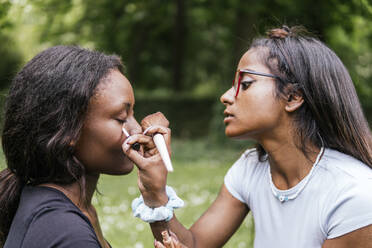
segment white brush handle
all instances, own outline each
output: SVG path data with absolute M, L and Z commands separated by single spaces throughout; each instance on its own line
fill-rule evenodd
M 156 133 L 153 137 L 154 142 L 159 152 L 164 163 L 166 167 L 169 172 L 173 172 L 173 168 L 169 155 L 166 144 L 164 138 L 162 134 Z

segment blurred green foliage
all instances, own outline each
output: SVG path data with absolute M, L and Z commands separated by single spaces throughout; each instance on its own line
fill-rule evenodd
M 18 69 L 21 62 L 22 62 L 22 58 L 20 53 L 15 45 L 13 40 L 10 37 L 9 32 L 11 32 L 13 24 L 11 20 L 8 18 L 8 13 L 11 6 L 11 2 L 6 0 L 0 0 L 0 59 L 0 90 L 4 89 L 9 85 L 12 78 L 15 74 Z
M 11 7 L 9 1 L 5 1 L 4 9 L 12 8 L 12 15 L 7 18 L 17 24 L 16 31 L 33 30 L 21 41 L 27 40 L 40 50 L 47 46 L 58 44 L 75 44 L 121 55 L 127 67 L 127 75 L 137 89 L 149 92 L 160 88 L 178 93 L 184 92 L 214 95 L 224 88 L 228 87 L 238 60 L 247 47 L 252 38 L 264 33 L 267 28 L 285 23 L 291 25 L 302 24 L 317 35 L 338 53 L 350 70 L 362 96 L 370 96 L 372 90 L 368 82 L 371 78 L 371 63 L 372 31 L 372 3 L 367 0 L 305 0 L 301 1 L 287 0 L 191 0 L 187 1 L 139 0 L 114 1 L 106 0 L 13 0 Z M 26 55 L 27 59 L 34 55 L 35 50 L 31 49 Z
M 226 172 L 235 160 L 241 155 L 244 150 L 244 144 L 240 144 L 240 147 L 221 146 L 211 149 L 210 144 L 204 140 L 179 140 L 177 139 L 172 141 L 172 162 L 176 171 L 168 174 L 168 184 L 173 186 L 178 195 L 185 201 L 185 207 L 176 210 L 175 213 L 177 217 L 186 227 L 190 227 L 203 213 L 211 204 L 215 199 L 222 185 Z M 131 173 L 130 175 L 117 177 L 109 176 L 103 176 L 100 180 L 98 187 L 102 195 L 97 195 L 95 204 L 97 209 L 105 236 L 109 240 L 113 247 L 118 247 L 122 248 L 129 247 L 147 248 L 153 246 L 153 237 L 150 229 L 147 224 L 137 218 L 133 217 L 130 211 L 130 204 L 133 199 L 139 195 L 139 191 L 136 185 L 137 179 L 136 173 Z M 248 248 L 253 247 L 254 230 L 252 216 L 249 215 L 234 235 L 224 247 L 229 248 Z
M 177 215 L 188 227 L 207 207 L 216 195 L 228 168 L 242 150 L 243 143 L 226 140 L 222 118 L 223 106 L 217 99 L 230 85 L 239 59 L 249 45 L 252 38 L 264 34 L 268 28 L 284 24 L 293 25 L 303 25 L 313 32 L 339 55 L 349 70 L 353 79 L 367 115 L 372 119 L 372 0 L 260 0 L 175 0 L 171 1 L 157 0 L 63 0 L 0 0 L 0 101 L 4 95 L 12 77 L 21 64 L 26 62 L 43 49 L 58 44 L 72 44 L 120 55 L 126 67 L 126 75 L 134 86 L 136 97 L 136 116 L 139 120 L 148 113 L 162 110 L 169 118 L 174 136 L 191 137 L 203 136 L 203 141 L 188 142 L 184 140 L 173 143 L 173 161 L 176 173 L 169 175 L 169 181 L 187 201 L 187 211 L 178 210 Z M 138 193 L 135 185 L 136 177 L 133 173 L 126 177 L 103 177 L 99 186 L 104 196 L 97 196 L 98 209 L 106 237 L 114 246 L 122 247 L 125 242 L 128 247 L 150 247 L 153 240 L 148 227 L 130 216 L 129 203 Z M 226 247 L 251 247 L 253 227 L 249 218 Z
M 366 113 L 372 113 L 372 4 L 370 0 L 305 0 L 301 1 L 289 0 L 176 0 L 172 1 L 156 0 L 125 0 L 121 1 L 105 0 L 0 0 L 0 55 L 4 58 L 0 62 L 1 85 L 5 88 L 9 83 L 9 76 L 17 67 L 21 55 L 25 62 L 44 48 L 59 44 L 73 44 L 120 55 L 126 67 L 126 75 L 134 86 L 136 96 L 152 99 L 157 97 L 169 102 L 169 109 L 174 101 L 195 97 L 218 98 L 230 85 L 238 60 L 247 48 L 252 38 L 264 34 L 268 28 L 284 24 L 293 25 L 303 25 L 313 32 L 339 55 L 351 73 Z M 208 118 L 212 121 L 203 125 L 219 129 L 222 112 L 216 107 L 210 106 L 209 111 L 220 116 Z M 186 124 L 179 128 L 196 130 L 193 126 L 188 127 L 190 114 L 177 116 L 177 122 Z M 205 113 L 205 106 L 192 107 L 194 118 Z M 185 99 L 184 110 L 188 103 Z M 158 110 L 167 111 L 166 107 Z M 181 130 L 175 133 L 186 133 Z
M 228 145 L 224 145 L 216 146 L 204 140 L 186 140 L 172 139 L 172 161 L 175 171 L 168 174 L 168 184 L 173 186 L 178 195 L 185 201 L 185 207 L 176 210 L 175 213 L 177 217 L 186 227 L 190 227 L 203 213 L 211 204 L 215 199 L 222 185 L 224 176 L 229 168 L 236 159 L 241 155 L 243 151 L 249 147 L 249 143 L 236 143 L 232 146 Z M 139 195 L 139 191 L 137 185 L 137 173 L 134 171 L 128 175 L 122 176 L 116 176 L 102 175 L 98 184 L 98 191 L 101 193 L 96 193 L 93 199 L 93 203 L 97 210 L 102 230 L 105 237 L 114 248 L 142 248 L 153 247 L 153 238 L 149 225 L 137 218 L 133 217 L 130 206 L 133 199 Z M 254 231 L 252 214 L 249 214 L 235 234 L 224 247 L 229 248 L 248 248 L 253 247 Z M 5 167 L 5 161 L 2 152 L 0 148 L 0 171 Z
M 213 117 L 212 107 L 215 102 L 215 98 L 201 98 L 186 96 L 174 98 L 165 98 L 146 96 L 148 97 L 136 97 L 135 114 L 138 121 L 142 120 L 147 115 L 156 112 L 160 110 L 166 116 L 170 123 L 170 127 L 172 130 L 172 136 L 177 137 L 189 138 L 190 137 L 202 137 L 209 133 L 209 122 Z M 221 118 L 223 112 L 219 112 Z M 223 128 L 219 131 L 223 134 Z

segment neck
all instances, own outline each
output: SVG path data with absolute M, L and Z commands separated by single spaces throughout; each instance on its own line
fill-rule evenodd
M 41 186 L 45 186 L 54 188 L 61 191 L 62 192 L 80 209 L 84 212 L 92 207 L 91 201 L 97 185 L 99 177 L 99 174 L 95 175 L 85 175 L 85 185 L 81 185 L 85 189 L 81 189 L 78 181 L 68 185 L 61 185 L 52 183 L 48 183 L 40 185 Z M 85 191 L 85 195 L 83 194 L 83 190 Z
M 307 156 L 292 141 L 280 142 L 267 141 L 260 143 L 268 154 L 273 184 L 279 189 L 285 190 L 293 187 L 299 183 L 310 171 L 320 151 L 320 149 L 313 145 L 308 145 L 308 152 Z

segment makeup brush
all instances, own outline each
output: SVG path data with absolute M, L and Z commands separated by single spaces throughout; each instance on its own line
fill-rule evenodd
M 157 149 L 158 150 L 163 161 L 168 171 L 171 172 L 173 171 L 173 167 L 171 162 L 165 140 L 162 134 L 157 133 L 153 136 L 153 140 Z M 141 122 L 141 127 L 147 129 L 144 131 L 144 135 L 152 126 L 157 125 L 168 127 L 169 126 L 169 122 L 161 112 L 157 112 L 157 113 L 152 114 L 145 117 Z
M 134 143 L 131 147 L 133 147 L 131 148 L 137 151 L 141 150 L 140 149 L 140 144 L 138 142 Z M 124 127 L 122 127 L 122 131 L 125 135 L 127 138 L 131 136 L 130 135 Z
M 173 168 L 169 155 L 165 141 L 165 140 L 162 134 L 156 133 L 153 137 L 154 142 L 159 152 L 167 170 L 172 173 L 174 169 Z

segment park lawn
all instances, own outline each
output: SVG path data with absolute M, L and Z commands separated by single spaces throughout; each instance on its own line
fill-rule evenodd
M 200 140 L 196 141 L 174 139 L 172 145 L 172 161 L 175 171 L 172 173 L 168 174 L 168 184 L 174 188 L 179 196 L 185 201 L 185 207 L 175 210 L 176 217 L 187 227 L 190 227 L 201 215 L 215 199 L 223 182 L 224 176 L 229 168 L 233 163 L 242 153 L 248 145 L 240 143 L 225 146 L 210 146 L 207 141 Z M 131 174 L 124 176 L 115 176 L 101 175 L 98 186 L 99 194 L 95 194 L 93 201 L 98 213 L 102 229 L 105 237 L 111 244 L 115 248 L 142 248 L 153 247 L 153 237 L 149 225 L 132 216 L 130 204 L 133 199 L 139 195 L 139 191 L 137 187 L 137 168 Z M 253 247 L 253 238 L 254 234 L 252 218 L 250 214 L 244 221 L 240 228 L 224 247 L 233 248 L 244 248 Z M 2 156 L 2 160 L 1 167 L 4 167 L 4 160 Z

